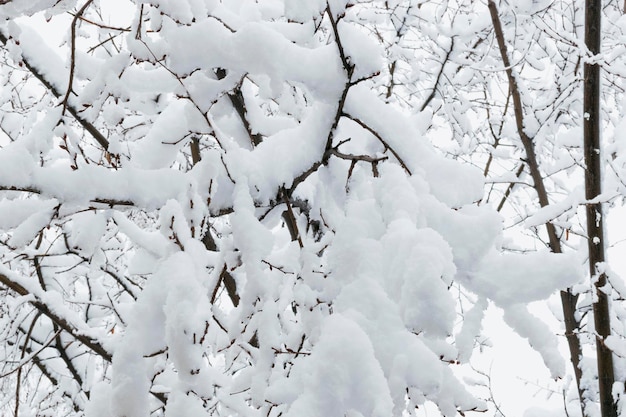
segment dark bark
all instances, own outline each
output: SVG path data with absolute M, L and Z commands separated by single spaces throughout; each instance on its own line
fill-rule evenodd
M 610 335 L 610 313 L 608 296 L 603 290 L 607 283 L 606 275 L 598 270 L 598 265 L 605 262 L 605 241 L 603 231 L 603 212 L 601 202 L 589 203 L 600 195 L 602 191 L 600 137 L 601 130 L 600 99 L 601 81 L 599 65 L 592 60 L 584 64 L 584 100 L 583 104 L 584 118 L 583 122 L 584 140 L 585 179 L 586 213 L 590 275 L 594 281 L 597 299 L 593 306 L 596 340 L 597 364 L 601 413 L 603 417 L 617 417 L 617 409 L 612 394 L 614 374 L 612 353 L 603 341 Z M 591 55 L 600 54 L 601 44 L 601 0 L 585 0 L 585 43 Z
M 533 140 L 528 135 L 524 129 L 524 110 L 519 89 L 508 55 L 506 43 L 496 4 L 492 0 L 488 0 L 488 6 L 493 24 L 496 38 L 508 79 L 512 97 L 517 130 L 526 153 L 526 161 L 540 205 L 544 207 L 550 204 L 547 192 L 538 163 Z M 581 385 L 582 371 L 580 365 L 582 352 L 580 340 L 577 334 L 580 326 L 579 322 L 576 316 L 576 308 L 578 296 L 573 294 L 570 289 L 560 292 L 561 301 L 564 318 L 565 334 L 570 354 L 570 360 L 573 366 L 581 408 L 582 415 L 586 417 L 585 406 L 585 388 Z M 553 253 L 562 253 L 561 242 L 554 224 L 548 221 L 545 225 L 549 240 L 549 247 Z
M 236 307 L 239 305 L 240 299 L 237 289 L 236 281 L 232 275 L 228 270 L 225 265 L 221 273 L 219 281 L 216 287 L 216 291 L 221 284 L 223 284 L 232 303 Z M 217 252 L 218 250 L 217 245 L 212 235 L 210 227 L 208 227 L 205 235 L 203 236 L 202 241 L 206 249 L 213 252 Z
M 250 139 L 253 146 L 258 146 L 263 141 L 263 137 L 258 133 L 253 133 L 252 129 L 248 120 L 246 108 L 245 100 L 241 91 L 241 87 L 240 86 L 228 93 L 229 100 L 237 113 Z M 227 74 L 226 70 L 220 68 L 215 71 L 217 77 L 220 81 L 225 78 Z

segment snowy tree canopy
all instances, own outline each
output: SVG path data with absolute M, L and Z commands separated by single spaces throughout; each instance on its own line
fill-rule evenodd
M 485 110 L 468 111 L 484 87 L 497 88 L 477 71 L 473 60 L 502 68 L 497 53 L 480 49 L 493 37 L 487 6 L 459 3 L 456 8 L 396 1 L 194 0 L 119 1 L 114 10 L 103 1 L 12 0 L 0 5 L 2 54 L 0 113 L 0 255 L 2 414 L 104 417 L 201 416 L 378 417 L 412 415 L 428 401 L 444 415 L 487 410 L 487 404 L 471 393 L 453 368 L 470 361 L 489 301 L 503 309 L 506 322 L 538 351 L 555 379 L 568 373 L 554 333 L 528 310 L 527 305 L 582 282 L 582 262 L 577 253 L 502 253 L 502 216 L 484 201 L 485 170 L 451 159 L 431 145 L 431 138 L 450 133 L 461 143 L 471 135 L 467 149 L 480 148 L 493 127 L 473 118 Z M 564 211 L 523 201 L 518 207 L 534 209 L 534 228 L 577 206 L 576 193 Z M 558 121 L 555 108 L 543 108 L 526 127 L 528 135 Z M 558 174 L 579 162 L 578 156 L 562 152 L 551 159 Z M 546 8 L 534 0 L 516 11 L 522 25 Z M 520 142 L 499 161 L 500 172 L 519 162 Z M 569 131 L 558 137 L 538 135 L 538 149 L 567 139 Z M 60 47 L 45 39 L 47 29 L 62 34 Z M 484 152 L 464 159 L 485 163 Z M 502 120 L 512 117 L 494 103 Z M 541 86 L 523 92 L 541 96 Z

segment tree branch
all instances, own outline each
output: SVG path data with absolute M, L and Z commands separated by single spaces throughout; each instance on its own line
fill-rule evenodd
M 524 110 L 522 104 L 521 96 L 508 55 L 506 43 L 496 4 L 492 0 L 488 0 L 488 6 L 502 60 L 505 67 L 513 102 L 514 112 L 518 134 L 525 150 L 527 163 L 541 207 L 549 206 L 549 200 L 547 192 L 535 153 L 534 143 L 524 130 Z M 585 406 L 585 389 L 581 383 L 582 377 L 582 370 L 580 364 L 582 353 L 581 343 L 576 333 L 580 326 L 576 313 L 576 308 L 578 297 L 569 290 L 560 292 L 562 308 L 564 317 L 565 331 L 570 353 L 570 360 L 573 366 L 576 380 L 582 415 L 586 417 Z M 546 221 L 545 225 L 548 235 L 550 249 L 555 253 L 562 253 L 561 241 L 556 232 L 555 225 Z
M 91 123 L 84 119 L 72 105 L 68 104 L 66 107 L 67 110 L 74 118 L 100 145 L 105 151 L 108 150 L 109 142 L 99 130 Z M 27 57 L 22 56 L 23 64 L 33 76 L 41 82 L 43 86 L 57 98 L 61 98 L 62 94 L 58 91 L 39 69 L 35 68 L 29 61 Z M 8 42 L 8 38 L 0 30 L 0 41 L 5 47 Z
M 408 175 L 412 175 L 410 170 L 404 161 L 400 156 L 388 143 L 378 132 L 359 119 L 348 114 L 344 113 L 344 115 L 353 121 L 376 137 L 386 149 L 388 149 Z
M 76 62 L 75 58 L 76 46 L 76 26 L 79 19 L 84 13 L 89 6 L 94 0 L 87 0 L 84 4 L 73 17 L 71 25 L 70 54 L 70 70 L 69 75 L 68 86 L 64 97 L 62 102 L 63 106 L 62 115 L 65 115 L 71 93 L 73 92 L 73 83 L 75 71 Z
M 95 353 L 106 361 L 111 363 L 112 355 L 100 343 L 80 333 L 72 324 L 52 310 L 49 306 L 32 294 L 24 287 L 20 284 L 14 281 L 4 274 L 0 273 L 0 283 L 21 296 L 34 298 L 29 301 L 36 309 L 47 317 L 60 328 L 68 333 L 78 341 L 90 349 Z

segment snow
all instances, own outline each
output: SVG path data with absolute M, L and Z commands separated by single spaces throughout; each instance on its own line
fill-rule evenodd
M 103 213 L 86 212 L 73 215 L 73 220 L 71 225 L 68 229 L 68 241 L 71 247 L 87 254 L 93 253 L 99 244 L 100 237 L 105 234 L 105 230 L 107 225 L 107 215 Z
M 524 253 L 507 252 L 507 234 L 536 232 L 548 220 L 574 227 L 583 188 L 571 190 L 561 169 L 576 169 L 576 149 L 547 156 L 549 145 L 572 145 L 569 127 L 550 137 L 541 124 L 552 108 L 533 113 L 533 130 L 554 203 L 539 210 L 522 179 L 507 201 L 517 212 L 495 213 L 485 192 L 484 157 L 495 158 L 488 183 L 499 196 L 521 154 L 508 113 L 501 115 L 498 74 L 486 85 L 477 77 L 473 56 L 500 67 L 475 39 L 485 25 L 484 7 L 462 9 L 457 22 L 445 8 L 389 1 L 394 10 L 340 0 L 328 2 L 158 0 L 127 3 L 128 15 L 109 24 L 131 27 L 130 32 L 98 27 L 82 20 L 70 104 L 111 142 L 105 151 L 36 79 L 17 81 L 22 58 L 44 73 L 63 97 L 68 81 L 68 46 L 53 48 L 17 19 L 2 29 L 13 36 L 5 58 L 17 68 L 1 73 L 7 87 L 0 104 L 0 127 L 11 137 L 2 138 L 0 153 L 0 276 L 29 292 L 24 296 L 8 290 L 0 306 L 3 357 L 13 364 L 34 316 L 32 346 L 54 334 L 56 325 L 32 311 L 43 304 L 76 332 L 63 332 L 63 344 L 49 344 L 42 351 L 58 384 L 34 366 L 24 378 L 24 405 L 34 415 L 61 402 L 70 416 L 207 416 L 211 415 L 381 417 L 425 413 L 433 407 L 443 416 L 491 409 L 477 389 L 463 378 L 488 342 L 493 308 L 502 310 L 502 321 L 539 354 L 552 378 L 568 377 L 567 363 L 552 323 L 535 311 L 532 303 L 543 302 L 567 287 L 584 288 L 584 259 L 574 250 L 580 241 L 563 241 L 567 254 L 551 254 L 540 245 L 543 235 L 514 242 Z M 51 15 L 79 6 L 75 2 L 13 1 L 0 7 L 0 15 L 10 17 L 45 10 Z M 498 148 L 481 124 L 485 109 L 473 108 L 477 92 L 485 94 L 483 106 L 494 106 L 489 122 L 504 125 Z M 449 57 L 459 71 L 444 67 L 439 85 L 431 85 L 453 36 L 456 48 Z M 456 161 L 435 150 L 430 142 L 450 138 L 450 155 L 461 152 Z M 398 65 L 392 97 L 384 97 L 392 59 Z M 525 20 L 539 8 L 533 1 L 515 6 Z M 421 112 L 417 103 L 434 87 L 438 98 Z M 551 63 L 542 56 L 534 58 L 536 72 L 550 71 Z M 531 106 L 538 90 L 524 86 L 524 104 Z M 625 349 L 618 334 L 605 341 L 617 352 Z M 90 19 L 104 20 L 96 4 L 84 11 Z M 79 335 L 106 348 L 107 355 L 98 354 Z M 51 398 L 37 402 L 39 379 Z M 1 403 L 13 404 L 12 389 L 4 389 Z M 341 51 L 355 70 L 348 81 Z M 527 417 L 544 415 L 545 409 L 530 408 Z M 200 161 L 190 148 L 191 140 L 200 147 Z M 70 360 L 48 360 L 70 352 Z M 243 116 L 234 108 L 242 97 Z M 22 96 L 31 104 L 18 108 Z M 81 384 L 69 364 L 85 379 Z M 298 236 L 286 226 L 295 222 Z M 510 227 L 512 217 L 525 219 Z
M 46 44 L 39 33 L 25 25 L 18 26 L 11 20 L 8 25 L 8 33 L 10 35 L 19 41 L 19 46 L 14 46 L 14 59 L 19 62 L 21 60 L 18 55 L 23 55 L 33 67 L 45 75 L 46 81 L 52 85 L 60 92 L 64 92 L 67 88 L 67 81 L 66 68 L 60 57 L 51 49 L 46 46 Z M 2 33 L 7 33 L 4 29 Z
M 251 23 L 233 34 L 216 21 L 209 20 L 204 25 L 178 29 L 168 34 L 168 45 L 172 52 L 170 58 L 170 69 L 178 73 L 187 74 L 200 67 L 211 68 L 227 68 L 239 72 L 249 72 L 253 74 L 266 74 L 278 82 L 291 81 L 302 83 L 308 86 L 310 92 L 328 100 L 333 100 L 341 89 L 341 80 L 336 75 L 339 70 L 338 58 L 332 45 L 311 49 L 298 46 L 290 42 L 283 36 L 259 24 Z M 319 62 L 325 62 L 324 66 L 315 65 Z M 237 51 L 248 51 L 242 55 Z M 277 60 L 277 55 L 283 59 Z
M 45 207 L 41 210 L 32 214 L 13 230 L 13 233 L 9 241 L 9 244 L 17 247 L 25 245 L 31 242 L 42 229 L 49 223 L 54 211 L 54 206 L 56 205 L 56 201 L 52 200 L 47 202 L 47 207 Z
M 46 213 L 50 212 L 58 203 L 54 200 L 49 200 L 43 201 L 35 199 L 11 199 L 3 198 L 0 202 L 0 227 L 4 230 L 13 229 L 26 221 L 31 216 L 37 213 L 43 212 Z
M 541 225 L 554 220 L 561 216 L 566 214 L 570 211 L 577 209 L 578 205 L 585 201 L 583 190 L 580 188 L 573 191 L 571 194 L 561 201 L 544 207 L 536 211 L 533 215 L 526 219 L 526 224 L 530 227 Z
M 620 357 L 626 356 L 626 345 L 625 341 L 618 336 L 614 335 L 609 335 L 604 341 L 607 347 L 617 355 Z
M 477 170 L 465 165 L 461 165 L 434 154 L 433 150 L 422 140 L 415 128 L 403 114 L 392 110 L 369 89 L 362 84 L 351 88 L 346 100 L 345 109 L 349 116 L 359 119 L 376 131 L 382 133 L 383 138 L 402 158 L 411 172 L 420 171 L 430 186 L 430 191 L 437 199 L 451 207 L 459 207 L 479 200 L 482 195 L 482 174 Z
M 191 104 L 183 101 L 175 101 L 163 110 L 144 138 L 140 141 L 131 145 L 130 152 L 137 167 L 150 170 L 151 169 L 169 168 L 174 162 L 177 155 L 177 151 L 187 144 L 187 137 L 190 131 L 194 130 L 193 116 L 189 113 L 195 112 L 195 109 L 191 108 Z
M 168 404 L 166 408 L 165 417 L 202 417 L 206 416 L 207 417 L 211 415 L 203 406 L 202 401 L 197 397 L 190 395 L 185 395 L 177 391 L 168 399 Z
M 252 151 L 245 149 L 234 149 L 224 157 L 227 166 L 234 166 L 241 167 L 240 174 L 246 177 L 256 199 L 265 202 L 274 197 L 273 192 L 280 185 L 291 186 L 293 179 L 313 165 L 321 156 L 321 150 L 326 138 L 315 132 L 327 130 L 330 126 L 335 109 L 331 106 L 321 104 L 309 110 L 308 117 L 295 127 L 291 129 L 285 129 L 271 136 Z
M 465 363 L 469 361 L 474 348 L 474 342 L 480 335 L 482 328 L 482 323 L 488 303 L 486 298 L 480 298 L 471 309 L 465 313 L 462 328 L 455 336 L 455 345 L 459 352 L 458 360 L 462 363 Z
M 271 233 L 259 222 L 254 214 L 254 205 L 249 193 L 248 187 L 244 179 L 235 188 L 235 192 L 233 197 L 235 212 L 231 220 L 234 243 L 241 251 L 247 263 L 253 264 L 259 261 L 268 255 L 273 245 L 273 238 Z
M 297 382 L 302 393 L 293 403 L 285 415 L 289 417 L 294 416 L 311 417 L 318 416 L 341 417 L 346 415 L 382 417 L 390 415 L 392 406 L 389 390 L 386 384 L 382 369 L 375 365 L 373 348 L 364 332 L 352 322 L 338 315 L 327 318 L 322 325 L 320 338 L 315 352 L 293 369 L 293 379 Z
M 143 230 L 121 213 L 113 213 L 112 217 L 121 233 L 125 234 L 129 238 L 136 244 L 150 253 L 150 255 L 159 258 L 166 256 L 170 251 L 172 243 L 165 239 L 161 233 L 154 231 Z
M 561 353 L 558 348 L 558 340 L 556 336 L 548 326 L 543 323 L 539 319 L 528 312 L 527 308 L 520 303 L 507 306 L 504 310 L 504 321 L 521 336 L 527 339 L 531 347 L 540 353 L 546 366 L 550 370 L 552 378 L 562 378 L 565 374 L 565 361 Z
M 121 415 L 143 416 L 148 414 L 150 382 L 147 377 L 151 371 L 149 364 L 144 358 L 162 349 L 167 345 L 170 360 L 177 371 L 177 378 L 183 386 L 192 386 L 201 369 L 206 367 L 200 345 L 189 342 L 199 339 L 204 325 L 202 318 L 210 309 L 203 295 L 205 290 L 198 280 L 198 266 L 190 256 L 182 252 L 178 252 L 159 261 L 160 267 L 143 291 L 133 309 L 128 314 L 128 322 L 126 332 L 117 345 L 113 358 L 113 365 L 117 371 L 113 373 L 112 388 L 112 408 Z
M 448 286 L 453 279 L 456 269 L 452 261 L 452 254 L 447 244 L 437 233 L 430 229 L 415 231 L 410 223 L 403 221 L 395 221 L 389 225 L 387 233 L 382 237 L 381 242 L 386 253 L 387 267 L 383 275 L 388 277 L 388 284 L 393 299 L 398 301 L 403 321 L 408 328 L 418 333 L 422 332 L 437 337 L 445 337 L 451 333 L 454 319 L 454 301 L 449 297 Z
M 485 258 L 480 269 L 468 277 L 465 283 L 468 287 L 485 294 L 500 306 L 505 306 L 512 303 L 528 303 L 539 300 L 546 299 L 558 289 L 567 288 L 579 282 L 583 276 L 583 266 L 579 261 L 576 254 L 554 254 L 546 252 L 539 252 L 528 254 L 498 254 L 494 252 Z
M 338 30 L 340 34 L 342 45 L 347 52 L 347 57 L 351 65 L 356 66 L 352 76 L 356 80 L 368 77 L 380 71 L 382 67 L 382 61 L 383 51 L 379 44 L 370 38 L 364 30 L 355 24 L 348 23 L 342 20 L 338 25 Z
M 319 16 L 326 6 L 325 1 L 319 0 L 309 1 L 303 4 L 297 0 L 286 0 L 284 8 L 286 18 L 293 21 L 302 23 L 309 22 L 310 20 Z
M 11 17 L 15 17 L 23 15 L 31 15 L 43 10 L 47 13 L 51 15 L 55 13 L 61 13 L 70 9 L 76 2 L 72 0 L 61 1 L 51 0 L 14 0 L 16 1 L 11 1 L 0 6 L 0 15 L 8 18 Z
M 565 362 L 559 350 L 556 336 L 539 318 L 529 313 L 525 305 L 534 301 L 546 299 L 560 289 L 571 287 L 580 281 L 583 275 L 582 266 L 575 255 L 560 255 L 538 252 L 524 255 L 514 254 L 504 255 L 493 253 L 485 257 L 483 266 L 474 273 L 458 276 L 463 284 L 479 295 L 488 297 L 504 310 L 504 320 L 521 336 L 528 339 L 531 346 L 541 354 L 545 364 L 550 370 L 553 377 L 563 377 L 565 370 Z

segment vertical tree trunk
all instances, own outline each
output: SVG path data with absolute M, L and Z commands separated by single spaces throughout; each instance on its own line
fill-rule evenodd
M 600 202 L 586 204 L 586 210 L 590 275 L 594 281 L 597 299 L 593 307 L 596 336 L 597 368 L 599 379 L 599 394 L 602 417 L 617 417 L 617 411 L 612 394 L 612 388 L 614 381 L 614 375 L 612 353 L 603 342 L 610 333 L 610 315 L 608 298 L 603 288 L 607 283 L 605 274 L 598 271 L 598 264 L 605 261 L 605 244 L 603 232 L 603 217 L 602 206 Z M 600 113 L 600 91 L 601 85 L 600 66 L 592 60 L 584 65 L 584 101 L 583 105 L 584 115 L 583 127 L 584 133 L 585 185 L 586 198 L 589 202 L 600 195 L 602 190 L 600 143 L 601 122 Z M 585 0 L 585 44 L 592 55 L 600 54 L 601 44 L 601 0 Z

